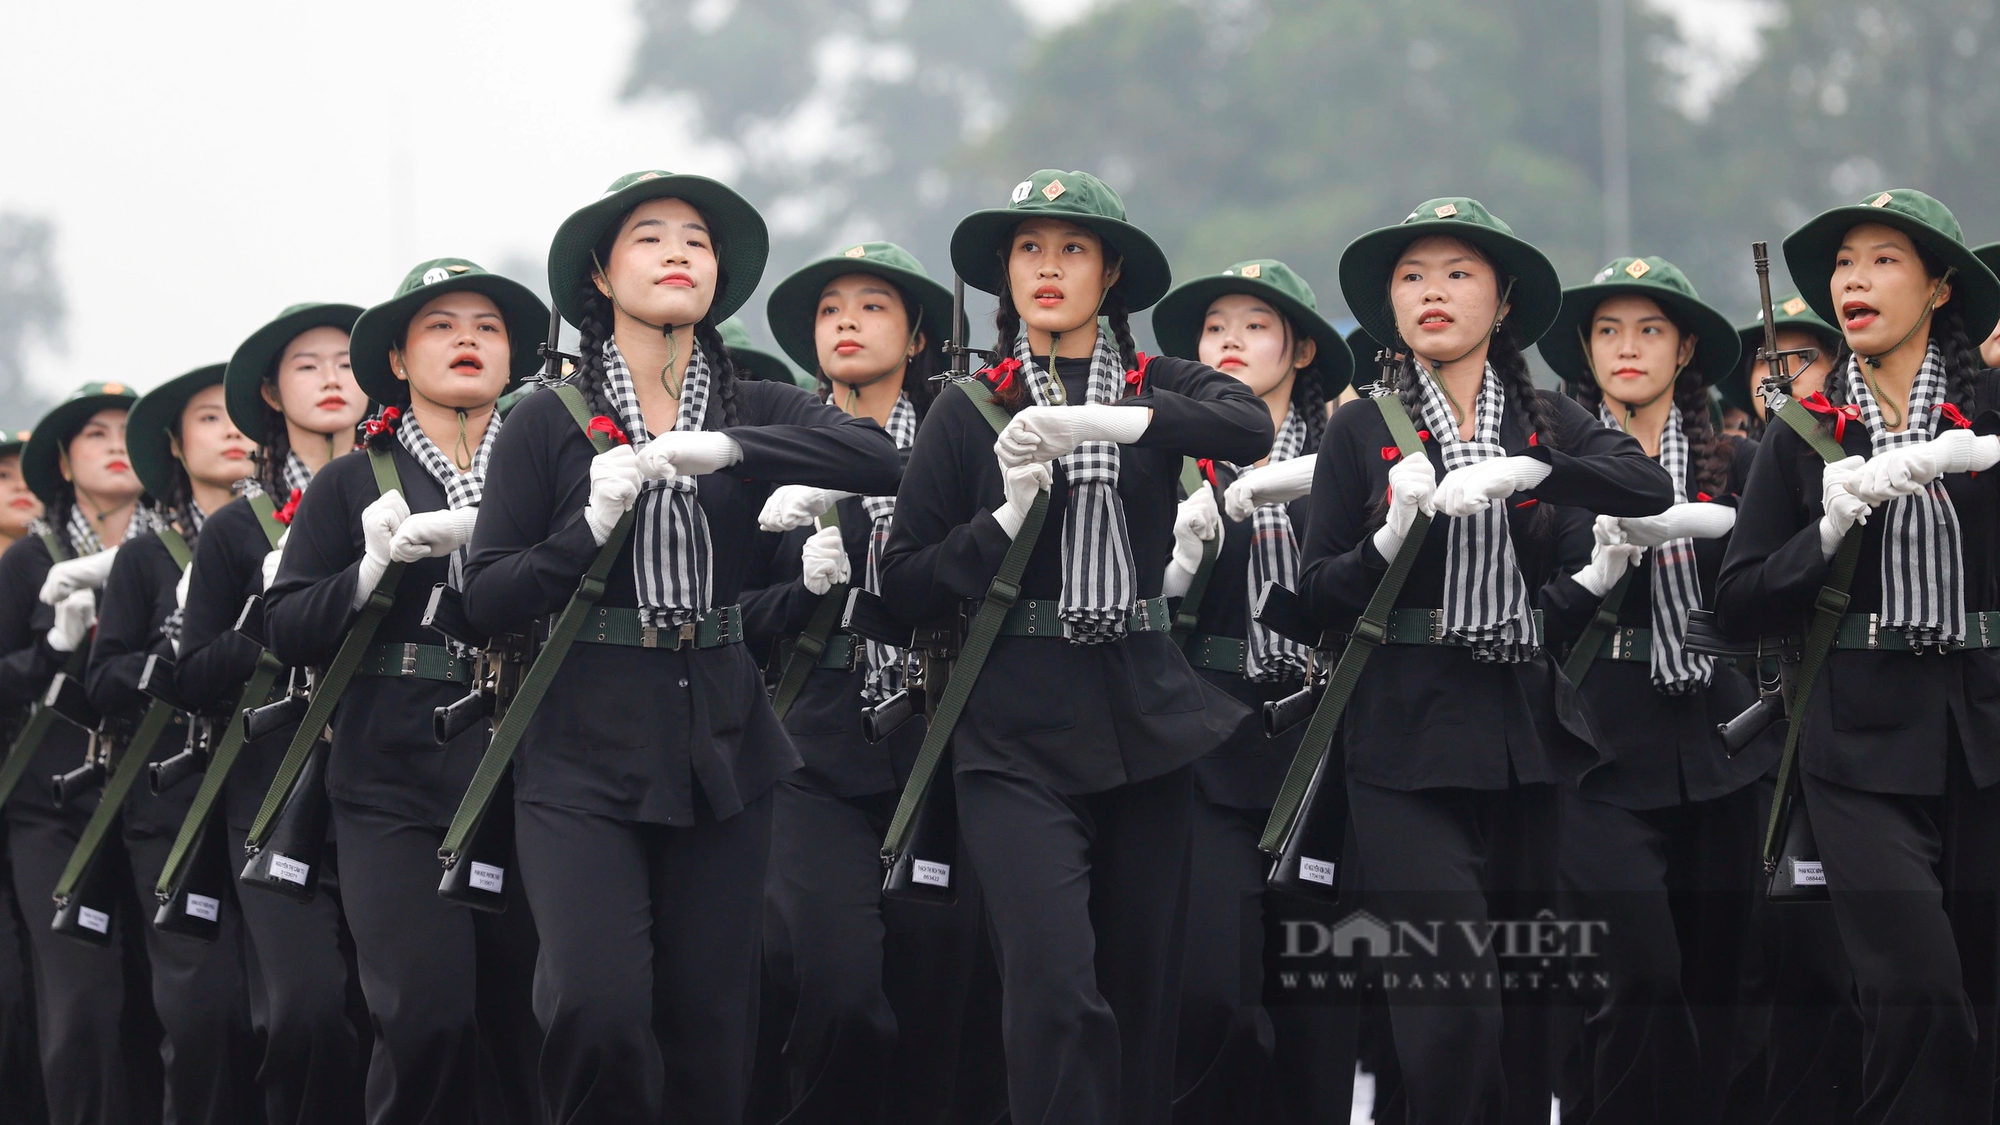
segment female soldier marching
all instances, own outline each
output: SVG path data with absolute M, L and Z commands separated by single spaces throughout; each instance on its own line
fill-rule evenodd
M 436 855 L 487 740 L 483 726 L 463 731 L 442 748 L 433 740 L 432 712 L 465 696 L 471 661 L 421 624 L 433 585 L 458 584 L 500 423 L 495 402 L 535 370 L 548 309 L 526 288 L 461 258 L 421 262 L 408 273 L 393 298 L 366 311 L 353 325 L 353 378 L 368 398 L 389 407 L 368 429 L 367 443 L 391 456 L 401 488 L 380 493 L 368 457 L 341 458 L 316 475 L 292 521 L 280 569 L 266 596 L 266 628 L 272 653 L 292 666 L 327 666 L 390 563 L 405 564 L 390 608 L 335 712 L 325 786 L 332 801 L 332 834 L 342 861 L 342 906 L 354 938 L 359 975 L 377 1035 L 366 1081 L 370 1121 L 474 1120 L 483 1102 L 503 1119 L 527 1120 L 536 1101 L 532 1076 L 541 1038 L 527 1004 L 534 946 L 532 919 L 503 873 L 500 891 L 518 900 L 505 914 L 478 913 L 439 896 Z M 497 1082 L 478 1081 L 482 1046 Z
M 956 614 L 961 600 L 983 597 L 1043 489 L 1050 489 L 1044 533 L 1035 540 L 1015 604 L 968 699 L 951 748 L 962 839 L 985 896 L 1002 974 L 1009 1101 L 1014 1120 L 1166 1121 L 1173 1084 L 1172 1058 L 1188 863 L 1191 763 L 1228 741 L 1250 718 L 1248 708 L 1196 676 L 1171 638 L 1160 581 L 1170 549 L 1182 458 L 1193 456 L 1253 464 L 1271 449 L 1270 411 L 1241 382 L 1192 361 L 1136 356 L 1127 313 L 1152 305 L 1170 284 L 1158 245 L 1125 219 L 1121 199 L 1093 175 L 1042 169 L 1015 186 L 1009 207 L 973 213 L 953 235 L 953 264 L 967 283 L 998 295 L 999 361 L 970 395 L 953 390 L 938 401 L 912 452 L 882 568 L 885 596 L 900 613 L 917 620 Z M 997 444 L 975 394 L 1014 414 Z
M 539 1067 L 544 1111 L 553 1120 L 656 1120 L 667 1106 L 684 1120 L 735 1123 L 743 1113 L 751 1047 L 773 783 L 800 763 L 763 694 L 761 676 L 743 645 L 739 594 L 769 486 L 790 482 L 872 495 L 893 489 L 898 466 L 894 445 L 877 425 L 825 406 L 797 387 L 738 378 L 715 327 L 750 296 L 765 262 L 768 235 L 757 211 L 728 187 L 698 176 L 646 171 L 626 176 L 563 223 L 550 250 L 550 282 L 557 306 L 583 331 L 575 387 L 525 397 L 495 445 L 467 572 L 465 608 L 473 626 L 488 633 L 526 633 L 535 618 L 562 609 L 613 534 L 621 538 L 590 621 L 560 665 L 515 761 L 517 852 L 541 939 L 535 1009 L 547 1036 Z M 594 455 L 593 437 L 626 436 L 631 442 Z
M 1371 909 L 1391 926 L 1445 920 L 1446 938 L 1493 920 L 1530 917 L 1553 902 L 1555 785 L 1599 760 L 1565 681 L 1543 649 L 1534 596 L 1545 583 L 1587 561 L 1560 554 L 1554 504 L 1625 517 L 1658 513 L 1674 498 L 1671 481 L 1631 437 L 1606 429 L 1572 401 L 1533 388 L 1521 350 L 1554 319 L 1562 293 L 1548 260 L 1471 198 L 1442 198 L 1423 203 L 1400 224 L 1362 235 L 1342 254 L 1343 296 L 1371 335 L 1406 354 L 1395 389 L 1428 455 L 1403 459 L 1378 403 L 1358 402 L 1339 409 L 1323 437 L 1313 490 L 1302 592 L 1317 619 L 1334 630 L 1350 629 L 1422 512 L 1435 512 L 1387 624 L 1388 642 L 1375 651 L 1356 685 L 1337 747 Z M 1443 944 L 1407 970 L 1473 982 L 1446 997 L 1393 991 L 1386 996 L 1413 1122 L 1462 1121 L 1488 1114 L 1547 1115 L 1548 1085 L 1533 997 L 1504 991 L 1493 945 Z
M 1796 634 L 1830 603 L 1846 602 L 1831 647 L 1803 704 L 1797 771 L 1863 1018 L 1863 1090 L 1857 1119 L 1875 1122 L 1985 1122 L 1992 1116 L 2000 858 L 2000 721 L 1990 703 L 2000 692 L 2000 621 L 1993 531 L 2000 513 L 2000 438 L 1993 437 L 1996 375 L 1983 371 L 1976 342 L 2000 316 L 2000 282 L 1965 246 L 1951 211 L 1920 191 L 1897 189 L 1827 211 L 1786 238 L 1786 263 L 1813 311 L 1840 327 L 1844 342 L 1822 395 L 1802 402 L 1845 458 L 1830 462 L 1787 425 L 1769 430 L 1754 463 L 1720 580 L 1717 605 L 1725 627 L 1740 636 Z M 1852 567 L 1844 598 L 1824 594 Z

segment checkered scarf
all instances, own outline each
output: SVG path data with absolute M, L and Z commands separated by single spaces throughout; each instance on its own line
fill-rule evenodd
M 1538 645 L 1526 583 L 1519 569 L 1511 536 L 1505 498 L 1492 500 L 1482 512 L 1450 519 L 1443 600 L 1444 626 L 1447 639 L 1472 647 L 1474 659 L 1484 662 L 1524 662 L 1532 657 Z M 1502 380 L 1488 365 L 1475 404 L 1474 438 L 1469 442 L 1458 439 L 1458 423 L 1435 378 L 1421 371 L 1422 413 L 1427 426 L 1440 443 L 1447 471 L 1507 455 L 1498 435 L 1506 403 Z
M 867 675 L 863 691 L 864 698 L 878 702 L 901 689 L 903 676 L 902 649 L 868 640 L 866 644 Z M 865 589 L 880 594 L 879 558 L 886 544 L 896 507 L 896 496 L 862 496 L 861 503 L 871 521 L 864 577 Z M 898 450 L 908 450 L 913 446 L 918 425 L 915 409 L 906 392 L 900 395 L 890 413 L 885 428 Z
M 1070 489 L 1063 531 L 1064 587 L 1058 612 L 1070 640 L 1086 645 L 1122 639 L 1136 596 L 1136 577 L 1123 505 L 1118 489 L 1120 458 L 1115 442 L 1084 442 L 1059 460 Z M 1099 330 L 1092 358 L 1087 391 L 1088 404 L 1113 404 L 1120 398 L 1124 384 L 1122 359 L 1109 333 Z M 1017 339 L 1015 349 L 1036 406 L 1067 405 L 1067 397 L 1052 355 L 1047 372 L 1036 364 L 1024 330 Z
M 1299 588 L 1300 552 L 1288 506 L 1282 502 L 1256 506 L 1251 517 L 1252 541 L 1248 571 L 1249 593 L 1252 605 L 1267 582 L 1275 581 L 1289 589 Z M 1245 678 L 1265 682 L 1300 678 L 1306 667 L 1307 648 L 1253 621 L 1250 627 L 1245 658 Z M 1267 463 L 1275 464 L 1302 456 L 1306 440 L 1307 425 L 1297 410 L 1290 410 L 1278 431 Z
M 307 488 L 314 474 L 296 451 L 289 451 L 281 467 L 282 480 L 287 490 L 296 489 L 302 491 Z
M 71 502 L 62 530 L 62 536 L 75 558 L 98 553 L 106 548 L 96 529 L 95 521 L 83 513 L 80 505 Z M 149 531 L 156 531 L 163 521 L 155 509 L 149 505 L 139 504 L 134 507 L 126 529 L 125 539 L 129 540 Z M 30 527 L 30 532 L 35 535 L 52 528 L 46 522 L 37 519 Z
M 489 419 L 485 432 L 468 469 L 462 472 L 427 435 L 412 415 L 406 416 L 394 431 L 401 444 L 445 490 L 448 508 L 452 510 L 479 506 L 490 455 L 501 426 L 500 413 L 496 409 Z M 469 544 L 460 546 L 451 554 L 449 584 L 455 589 L 462 588 L 464 563 L 469 551 Z
M 672 628 L 695 621 L 712 604 L 712 547 L 707 519 L 699 504 L 697 484 L 692 477 L 676 476 L 671 481 L 651 480 L 644 482 L 635 508 L 633 565 L 641 625 Z M 651 441 L 628 366 L 611 338 L 602 344 L 608 394 L 635 449 Z M 695 342 L 684 375 L 674 431 L 703 430 L 711 383 L 708 361 L 700 344 Z
M 1960 523 L 1942 479 L 1934 479 L 1922 492 L 1889 500 L 1881 507 L 1883 532 L 1880 565 L 1882 592 L 1882 626 L 1904 630 L 1914 645 L 1958 643 L 1965 639 L 1964 584 Z M 1856 357 L 1850 357 L 1847 374 L 1850 401 L 1859 406 L 1871 438 L 1871 455 L 1931 439 L 1943 421 L 1938 407 L 1945 402 L 1947 379 L 1940 353 L 1933 341 L 1913 383 L 1908 404 L 1908 424 L 1902 432 L 1889 432 Z
M 1715 664 L 1711 657 L 1689 653 L 1684 645 L 1689 612 L 1701 605 L 1702 597 L 1694 541 L 1683 537 L 1650 549 L 1652 634 L 1651 651 L 1651 679 L 1656 689 L 1667 695 L 1680 695 L 1710 682 Z M 1682 426 L 1680 411 L 1670 410 L 1659 441 L 1659 463 L 1673 481 L 1676 503 L 1687 503 L 1685 483 L 1690 450 Z M 1600 403 L 1599 420 L 1608 428 L 1620 431 L 1624 428 L 1606 404 Z

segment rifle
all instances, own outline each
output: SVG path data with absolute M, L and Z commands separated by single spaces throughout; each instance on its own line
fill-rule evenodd
M 459 701 L 433 710 L 434 739 L 442 746 L 483 719 L 501 720 L 517 695 L 536 651 L 530 637 L 518 633 L 481 637 L 464 613 L 461 592 L 441 583 L 434 586 L 422 621 L 423 625 L 460 644 L 477 650 L 471 691 Z M 513 838 L 511 771 L 499 782 L 490 807 L 463 851 L 446 867 L 437 891 L 441 897 L 479 910 L 505 912 L 505 872 L 512 862 Z
M 1775 395 L 1789 395 L 1793 375 L 1787 360 L 1791 357 L 1799 357 L 1802 361 L 1797 368 L 1802 371 L 1816 361 L 1819 351 L 1812 347 L 1780 351 L 1777 347 L 1775 318 L 1769 281 L 1769 264 L 1767 242 L 1753 242 L 1753 263 L 1758 283 L 1763 344 L 1758 353 L 1758 360 L 1766 366 L 1766 375 L 1758 389 L 1768 400 Z

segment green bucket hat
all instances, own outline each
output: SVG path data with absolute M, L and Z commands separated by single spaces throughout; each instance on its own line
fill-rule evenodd
M 232 355 L 225 373 L 225 402 L 231 418 L 241 433 L 260 444 L 268 444 L 271 435 L 266 432 L 266 413 L 269 408 L 261 391 L 286 346 L 299 335 L 316 327 L 336 327 L 351 333 L 362 308 L 351 304 L 310 302 L 292 305 L 247 338 Z
M 1753 382 L 1761 379 L 1761 372 L 1753 379 L 1747 368 L 1764 344 L 1761 309 L 1756 318 L 1736 328 L 1739 344 L 1739 357 L 1731 372 L 1715 385 L 1726 405 L 1754 414 L 1751 399 Z M 1823 353 L 1830 359 L 1844 339 L 1838 330 L 1815 314 L 1803 296 L 1795 293 L 1773 303 L 1775 327 L 1781 331 L 1788 328 L 1808 331 L 1821 341 Z
M 189 399 L 198 392 L 223 382 L 226 364 L 213 364 L 196 369 L 166 382 L 143 395 L 131 406 L 127 428 L 127 450 L 134 471 L 149 494 L 158 500 L 168 494 L 181 466 L 171 450 L 171 437 Z
M 547 337 L 548 308 L 530 289 L 512 279 L 491 273 L 467 259 L 441 258 L 419 263 L 406 274 L 393 297 L 366 310 L 353 325 L 350 351 L 353 373 L 360 388 L 377 403 L 397 403 L 407 396 L 407 384 L 389 368 L 389 351 L 406 338 L 407 325 L 423 305 L 441 294 L 460 290 L 481 293 L 496 303 L 506 323 L 512 357 L 507 389 L 511 390 L 539 370 L 543 362 L 538 350 Z
M 1973 248 L 1973 254 L 1994 273 L 1996 277 L 2000 277 L 2000 242 L 1993 242 Z
M 783 358 L 755 346 L 747 325 L 739 318 L 732 317 L 718 325 L 718 331 L 731 359 L 742 374 L 751 379 L 806 386 Z
M 23 447 L 21 458 L 23 476 L 30 489 L 46 505 L 53 507 L 64 482 L 60 468 L 60 459 L 68 444 L 96 412 L 109 408 L 130 409 L 137 400 L 137 394 L 122 383 L 86 383 L 74 390 L 40 419 Z M 128 412 L 128 433 L 131 428 Z
M 1734 326 L 1719 312 L 1700 300 L 1694 287 L 1678 267 L 1661 257 L 1619 257 L 1599 271 L 1589 284 L 1564 290 L 1559 312 L 1538 346 L 1547 364 L 1572 388 L 1594 382 L 1583 336 L 1597 308 L 1609 298 L 1626 294 L 1655 300 L 1669 318 L 1697 337 L 1697 346 L 1689 365 L 1701 374 L 1704 386 L 1712 385 L 1733 371 L 1741 345 Z
M 1153 239 L 1127 220 L 1125 208 L 1119 195 L 1095 176 L 1083 172 L 1041 169 L 1013 187 L 1007 207 L 976 211 L 960 221 L 951 238 L 951 258 L 956 274 L 968 284 L 987 293 L 998 294 L 1004 279 L 1004 262 L 999 252 L 1021 221 L 1038 216 L 1055 216 L 1094 232 L 1122 260 L 1120 276 L 1113 288 L 1123 294 L 1127 311 L 1134 314 L 1156 303 L 1171 285 L 1171 272 L 1165 256 Z
M 560 226 L 551 245 L 548 262 L 550 292 L 558 309 L 571 324 L 581 323 L 586 295 L 594 289 L 592 256 L 598 243 L 637 205 L 656 198 L 680 198 L 697 209 L 708 220 L 720 265 L 727 275 L 727 287 L 714 295 L 710 315 L 718 324 L 746 304 L 761 278 L 770 245 L 765 220 L 747 200 L 721 182 L 702 176 L 649 170 L 625 174 L 612 182 L 600 198 L 571 214 Z
M 1386 296 L 1389 279 L 1399 255 L 1415 240 L 1434 235 L 1453 237 L 1479 248 L 1513 284 L 1509 299 L 1512 309 L 1509 317 L 1526 345 L 1539 339 L 1557 315 L 1563 295 L 1557 272 L 1543 253 L 1513 233 L 1511 227 L 1475 200 L 1464 197 L 1443 197 L 1423 202 L 1396 225 L 1371 231 L 1352 241 L 1340 257 L 1339 276 L 1343 298 L 1361 326 L 1380 342 L 1396 340 L 1396 329 Z
M 32 431 L 27 429 L 0 430 L 0 457 L 11 455 L 19 455 L 27 442 L 31 439 Z
M 1848 230 L 1861 223 L 1879 223 L 1902 231 L 1936 260 L 1953 270 L 1951 303 L 1958 306 L 1969 334 L 1987 333 L 2000 317 L 2000 279 L 1964 242 L 1961 227 L 1952 212 L 1935 198 L 1914 189 L 1899 188 L 1872 194 L 1857 204 L 1832 208 L 1811 219 L 1784 239 L 1783 251 L 1791 277 L 1814 312 L 1829 324 L 1838 325 L 1839 317 L 1830 289 L 1837 251 Z
M 1197 360 L 1202 325 L 1210 305 L 1223 295 L 1244 294 L 1269 302 L 1302 333 L 1317 343 L 1316 365 L 1321 377 L 1325 398 L 1332 400 L 1351 383 L 1356 362 L 1340 332 L 1319 313 L 1313 288 L 1286 264 L 1275 259 L 1254 259 L 1236 263 L 1216 274 L 1198 277 L 1173 289 L 1153 308 L 1152 321 L 1155 336 L 1164 355 Z
M 863 242 L 805 265 L 781 281 L 767 300 L 767 317 L 774 336 L 787 355 L 808 373 L 819 371 L 814 327 L 819 296 L 828 282 L 845 274 L 862 273 L 877 276 L 897 287 L 919 306 L 921 327 L 927 337 L 927 349 L 940 353 L 945 340 L 966 335 L 949 329 L 954 304 L 951 291 L 931 278 L 914 256 L 893 242 Z

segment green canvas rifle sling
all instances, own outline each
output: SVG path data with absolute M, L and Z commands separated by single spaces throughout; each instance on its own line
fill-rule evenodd
M 1628 568 L 1605 594 L 1587 626 L 1581 633 L 1564 664 L 1564 673 L 1573 686 L 1581 686 L 1593 667 L 1605 641 L 1616 627 L 1622 603 L 1631 584 L 1633 567 Z
M 1424 543 L 1433 517 L 1418 511 L 1397 552 L 1359 618 L 1319 700 L 1276 797 L 1259 846 L 1266 855 L 1278 856 L 1297 818 L 1312 777 L 1322 759 L 1331 752 L 1340 719 L 1370 656 L 1386 637 L 1388 617 Z M 1428 456 L 1400 399 L 1391 394 L 1373 398 L 1402 457 Z
M 849 583 L 834 583 L 819 601 L 806 627 L 796 639 L 793 650 L 786 662 L 773 696 L 773 708 L 782 724 L 826 649 L 828 641 L 841 619 L 849 589 Z M 839 526 L 838 507 L 830 507 L 819 519 L 820 528 Z
M 1202 558 L 1181 600 L 1172 624 L 1170 636 L 1176 645 L 1184 649 L 1198 627 L 1200 608 L 1219 556 L 1224 530 L 1219 530 L 1216 537 L 1203 543 Z M 1185 496 L 1192 497 L 1204 484 L 1197 459 L 1183 458 L 1180 480 Z M 1215 498 L 1219 509 L 1221 498 L 1218 494 Z
M 635 506 L 620 517 L 549 632 L 506 712 L 497 718 L 491 738 L 438 852 L 445 868 L 452 868 L 479 828 L 496 791 L 509 766 L 514 751 L 561 666 L 572 643 L 605 588 L 605 578 L 624 545 L 634 521 Z M 581 392 L 572 384 L 553 388 L 598 454 L 611 449 L 610 437 L 590 430 L 591 418 Z
M 913 819 L 1008 613 L 1020 596 L 1020 582 L 1041 531 L 1049 503 L 1049 490 L 1041 489 L 1006 553 L 972 621 L 925 734 L 884 839 L 881 852 L 885 865 L 892 865 L 908 845 Z M 1004 430 L 1012 418 L 993 398 L 983 385 L 967 382 L 955 384 L 972 400 L 996 433 Z
M 37 705 L 14 742 L 4 763 L 0 763 L 0 807 L 4 805 L 25 772 L 41 742 L 57 718 L 53 710 L 45 706 Z M 68 657 L 62 669 L 62 674 L 73 677 L 82 675 L 87 664 L 88 644 L 81 643 Z M 54 563 L 68 560 L 69 555 L 52 531 L 42 531 L 40 536 Z

